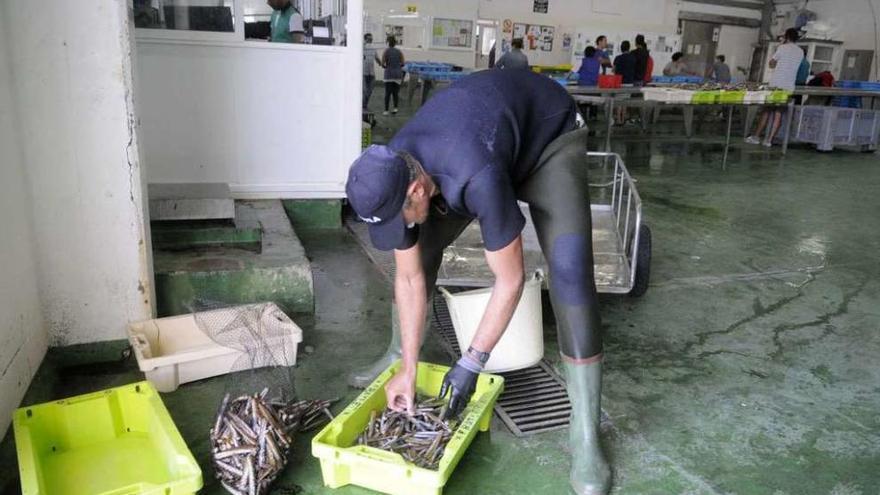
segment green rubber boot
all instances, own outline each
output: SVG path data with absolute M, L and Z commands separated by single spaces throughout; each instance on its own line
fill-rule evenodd
M 601 409 L 600 405 L 601 391 L 601 361 L 588 364 L 575 364 L 563 361 L 567 377 L 567 389 L 572 408 L 572 414 L 570 428 L 570 446 L 572 453 L 572 463 L 570 482 L 574 492 L 579 495 L 606 495 L 610 489 L 611 472 L 600 446 L 599 428 Z
M 374 363 L 364 368 L 357 370 L 348 375 L 347 381 L 350 386 L 361 389 L 365 388 L 371 384 L 374 380 L 392 364 L 402 358 L 401 345 L 401 335 L 398 310 L 396 303 L 392 303 L 391 320 L 391 339 L 388 347 L 383 355 Z M 432 312 L 432 298 L 428 302 L 427 320 L 424 331 L 422 333 L 422 344 L 428 329 L 428 324 Z

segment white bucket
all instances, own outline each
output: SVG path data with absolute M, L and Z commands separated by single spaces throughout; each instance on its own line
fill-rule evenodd
M 543 321 L 541 297 L 542 274 L 538 272 L 533 279 L 525 283 L 521 298 L 509 324 L 501 339 L 493 350 L 484 370 L 488 372 L 506 372 L 526 368 L 536 364 L 543 358 Z M 464 352 L 473 339 L 491 296 L 492 288 L 480 289 L 452 294 L 441 287 L 440 290 L 446 301 L 460 347 Z

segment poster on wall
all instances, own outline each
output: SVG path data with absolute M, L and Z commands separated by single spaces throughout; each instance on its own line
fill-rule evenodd
M 513 24 L 512 20 L 508 19 L 504 19 L 502 23 L 502 32 L 506 34 L 511 33 L 513 30 Z
M 385 25 L 385 40 L 392 36 L 394 37 L 398 44 L 403 44 L 404 32 L 404 26 L 396 25 Z
M 523 23 L 514 23 L 513 28 L 512 39 L 522 38 L 524 43 L 524 48 L 528 50 L 548 51 L 552 51 L 555 34 L 555 28 L 552 26 L 535 25 Z
M 468 48 L 472 46 L 473 25 L 473 21 L 469 20 L 463 20 L 439 18 L 434 18 L 433 22 L 432 37 L 432 46 L 440 48 Z
M 533 12 L 547 14 L 549 5 L 549 0 L 534 0 L 533 7 Z
M 562 49 L 566 51 L 567 51 L 571 50 L 572 42 L 572 38 L 570 33 L 565 33 L 563 34 L 562 43 Z

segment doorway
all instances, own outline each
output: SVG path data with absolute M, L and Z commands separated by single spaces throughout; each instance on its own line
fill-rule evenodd
M 476 29 L 475 48 L 475 68 L 479 70 L 489 68 L 494 64 L 495 46 L 498 31 L 497 22 L 493 20 L 478 20 Z
M 843 63 L 840 76 L 840 80 L 861 81 L 866 81 L 870 79 L 870 75 L 874 54 L 874 50 L 845 50 L 843 58 Z
M 720 34 L 721 25 L 715 23 L 685 20 L 682 29 L 682 51 L 689 71 L 702 77 L 712 65 L 716 54 L 717 45 Z

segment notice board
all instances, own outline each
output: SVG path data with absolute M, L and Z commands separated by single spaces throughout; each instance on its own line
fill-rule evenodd
M 472 47 L 474 23 L 472 20 L 465 20 L 442 18 L 434 18 L 432 30 L 432 46 L 436 48 L 468 48 Z

